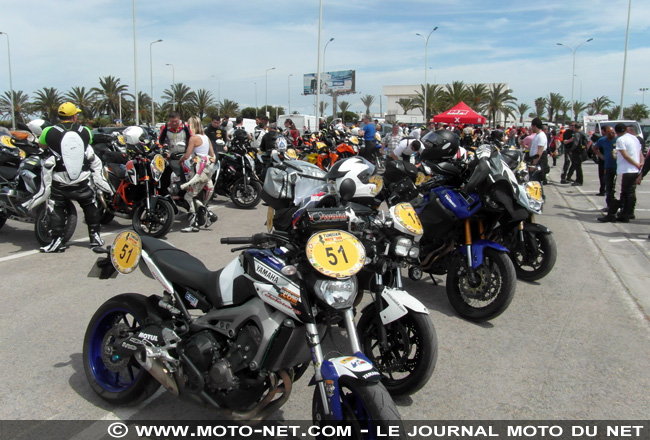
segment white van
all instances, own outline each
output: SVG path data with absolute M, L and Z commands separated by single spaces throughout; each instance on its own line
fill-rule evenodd
M 282 115 L 278 117 L 277 125 L 279 128 L 284 129 L 284 123 L 287 119 L 291 119 L 295 125 L 301 136 L 302 136 L 307 128 L 310 132 L 314 132 L 318 130 L 318 125 L 316 116 L 310 115 L 292 114 L 290 115 Z

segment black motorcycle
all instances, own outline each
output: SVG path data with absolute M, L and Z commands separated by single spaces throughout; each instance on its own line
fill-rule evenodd
M 46 245 L 52 241 L 50 222 L 50 215 L 51 211 L 48 207 L 49 201 L 44 199 L 40 204 L 31 207 L 30 211 L 25 210 L 21 205 L 30 200 L 39 192 L 41 185 L 41 164 L 43 159 L 48 153 L 40 149 L 31 134 L 20 139 L 9 134 L 0 135 L 0 229 L 8 219 L 35 224 L 35 232 L 37 241 L 42 245 Z M 69 200 L 66 205 L 66 210 L 64 230 L 64 242 L 69 241 L 75 232 L 77 220 L 77 211 L 75 205 Z
M 258 205 L 260 201 L 262 188 L 262 184 L 256 172 L 255 152 L 250 151 L 245 152 L 227 153 L 217 153 L 218 157 L 215 166 L 215 171 L 213 175 L 214 187 L 214 195 L 228 196 L 236 207 L 244 209 L 251 209 Z

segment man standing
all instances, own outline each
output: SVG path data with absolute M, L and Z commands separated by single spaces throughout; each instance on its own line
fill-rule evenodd
M 626 127 L 624 123 L 618 123 L 614 128 L 615 132 L 618 137 L 615 144 L 616 152 L 617 174 L 620 178 L 621 184 L 620 199 L 610 207 L 606 216 L 596 219 L 601 222 L 617 222 L 628 223 L 633 213 L 636 201 L 635 189 L 638 175 L 643 166 L 643 159 L 641 155 L 641 145 L 636 137 L 626 132 Z M 616 211 L 615 207 L 620 209 L 618 216 L 614 217 Z
M 363 137 L 365 148 L 360 153 L 361 156 L 365 158 L 371 162 L 374 162 L 374 155 L 376 147 L 376 140 L 375 136 L 376 132 L 376 127 L 371 123 L 371 119 L 369 115 L 364 115 L 363 120 L 364 125 L 360 133 Z
M 223 129 L 221 125 L 221 116 L 213 116 L 211 123 L 206 129 L 205 134 L 210 140 L 212 144 L 215 153 L 225 152 L 224 148 L 227 143 L 229 139 L 228 135 Z M 218 139 L 224 142 L 217 144 Z
M 603 125 L 602 130 L 603 136 L 598 139 L 592 149 L 599 159 L 599 169 L 602 163 L 603 168 L 602 173 L 603 180 L 601 183 L 601 190 L 605 196 L 607 210 L 614 207 L 615 203 L 614 194 L 617 170 L 617 164 L 614 151 L 615 149 L 616 135 L 613 127 Z
M 399 143 L 401 141 L 402 137 L 400 133 L 400 126 L 397 124 L 393 124 L 391 133 L 386 134 L 383 140 L 384 156 L 387 157 L 392 157 L 393 152 Z
M 586 148 L 588 144 L 588 140 L 585 134 L 580 131 L 582 127 L 579 122 L 574 122 L 573 127 L 574 131 L 573 136 L 571 152 L 570 151 L 571 159 L 571 167 L 568 173 L 569 179 L 575 170 L 576 176 L 575 182 L 572 183 L 572 186 L 583 186 L 583 176 L 582 163 L 586 156 Z
M 563 169 L 562 171 L 560 184 L 566 184 L 570 183 L 569 177 L 571 177 L 569 173 L 572 168 L 571 154 L 573 147 L 573 138 L 575 127 L 575 123 L 571 123 L 568 129 L 565 129 L 562 135 L 562 141 L 564 157 Z
M 39 248 L 44 253 L 62 252 L 66 249 L 64 241 L 64 232 L 66 216 L 66 207 L 69 200 L 76 200 L 83 209 L 88 230 L 91 248 L 104 245 L 104 241 L 100 238 L 100 216 L 93 187 L 93 183 L 109 194 L 113 192 L 102 175 L 102 163 L 90 145 L 92 141 L 91 130 L 77 122 L 80 109 L 70 102 L 65 102 L 58 107 L 58 114 L 61 122 L 55 126 L 45 127 L 38 142 L 52 154 L 44 161 L 42 171 L 42 188 L 35 198 L 50 191 L 49 199 L 52 203 L 51 214 L 52 242 L 46 246 Z
M 607 131 L 608 126 L 602 124 L 601 129 L 601 133 L 594 132 L 591 138 L 592 145 L 591 149 L 597 159 L 599 183 L 599 192 L 596 194 L 599 196 L 606 196 L 606 191 L 605 187 L 606 185 L 606 180 L 604 170 L 604 158 L 603 143 L 599 144 L 598 143 L 599 140 L 607 136 Z M 614 160 L 612 156 L 611 162 L 612 161 L 614 165 L 614 175 L 615 173 L 615 159 Z M 613 127 L 612 132 L 613 134 Z
M 185 154 L 187 144 L 191 135 L 189 127 L 181 121 L 179 112 L 171 111 L 168 116 L 168 122 L 162 126 L 159 136 L 159 143 L 167 148 L 170 154 Z
M 543 130 L 543 122 L 538 118 L 534 118 L 531 123 L 531 130 L 535 135 L 532 141 L 529 152 L 529 166 L 532 170 L 536 170 L 538 163 L 542 166 L 541 171 L 532 171 L 531 180 L 543 182 L 544 178 L 544 172 L 543 165 L 540 161 L 547 147 L 547 137 Z

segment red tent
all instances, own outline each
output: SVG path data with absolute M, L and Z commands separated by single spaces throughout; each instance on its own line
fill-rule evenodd
M 437 123 L 464 124 L 485 124 L 485 118 L 474 111 L 463 102 L 461 102 L 449 110 L 440 114 L 434 116 L 433 120 Z

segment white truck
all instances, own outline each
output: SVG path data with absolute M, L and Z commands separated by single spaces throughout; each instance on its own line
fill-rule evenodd
M 318 130 L 318 122 L 316 116 L 310 115 L 293 114 L 289 115 L 282 115 L 278 117 L 277 126 L 283 130 L 286 119 L 291 119 L 295 125 L 301 136 L 304 135 L 305 130 L 309 130 L 310 132 L 314 132 Z

